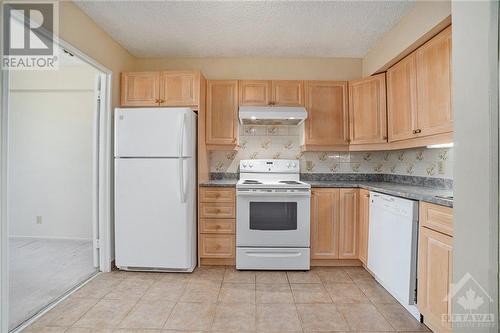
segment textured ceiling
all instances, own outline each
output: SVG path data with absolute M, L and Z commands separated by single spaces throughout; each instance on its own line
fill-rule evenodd
M 171 57 L 175 56 L 200 57 L 237 57 L 250 56 L 273 57 L 361 57 L 414 6 L 415 2 L 411 1 L 320 1 L 192 1 L 187 2 L 161 1 L 77 1 L 77 5 L 83 10 L 117 41 L 134 55 L 140 57 Z

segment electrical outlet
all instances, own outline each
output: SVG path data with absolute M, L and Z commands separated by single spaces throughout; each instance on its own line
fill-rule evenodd
M 438 161 L 438 174 L 445 174 L 445 161 Z
M 36 224 L 42 224 L 42 216 L 36 216 Z

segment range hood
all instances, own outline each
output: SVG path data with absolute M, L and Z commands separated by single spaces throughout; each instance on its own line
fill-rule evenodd
M 269 106 L 240 106 L 239 111 L 239 115 L 240 123 L 244 124 L 263 125 L 300 125 L 307 117 L 307 110 L 303 107 L 291 107 Z

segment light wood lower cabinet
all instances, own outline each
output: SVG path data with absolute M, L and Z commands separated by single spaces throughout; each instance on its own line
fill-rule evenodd
M 441 223 L 436 224 L 436 215 L 429 211 L 439 211 L 440 220 L 452 220 L 452 210 L 451 208 L 420 202 L 420 208 L 419 246 L 418 249 L 418 276 L 417 305 L 420 312 L 424 318 L 424 323 L 436 333 L 443 332 L 451 332 L 451 326 L 449 322 L 442 320 L 443 316 L 449 316 L 451 313 L 451 303 L 448 297 L 450 291 L 452 280 L 453 238 L 449 235 L 430 228 Z
M 236 222 L 235 221 L 236 209 L 235 188 L 229 188 L 200 187 L 199 192 L 199 237 L 198 250 L 199 254 L 200 264 L 205 265 L 233 265 L 235 261 L 236 244 L 235 235 Z
M 312 189 L 311 206 L 311 259 L 358 259 L 358 189 L 318 188 Z
M 370 195 L 369 191 L 364 189 L 360 189 L 359 194 L 359 217 L 358 215 L 359 223 L 358 249 L 359 257 L 360 261 L 365 265 L 367 265 L 368 253 L 369 222 L 369 213 L 370 199 Z

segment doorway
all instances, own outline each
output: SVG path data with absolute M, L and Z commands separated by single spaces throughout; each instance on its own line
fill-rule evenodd
M 12 71 L 8 73 L 8 80 L 3 80 L 3 101 L 8 107 L 8 116 L 1 119 L 4 123 L 2 138 L 8 142 L 2 157 L 7 157 L 7 172 L 4 176 L 7 181 L 7 213 L 2 222 L 7 231 L 2 240 L 6 246 L 8 257 L 3 256 L 2 270 L 8 272 L 8 302 L 2 301 L 7 308 L 2 319 L 8 318 L 8 331 L 14 330 L 45 310 L 100 271 L 108 271 L 110 267 L 109 248 L 109 146 L 110 123 L 109 108 L 110 72 L 93 64 L 91 60 L 68 45 L 60 50 L 60 65 L 58 71 Z

